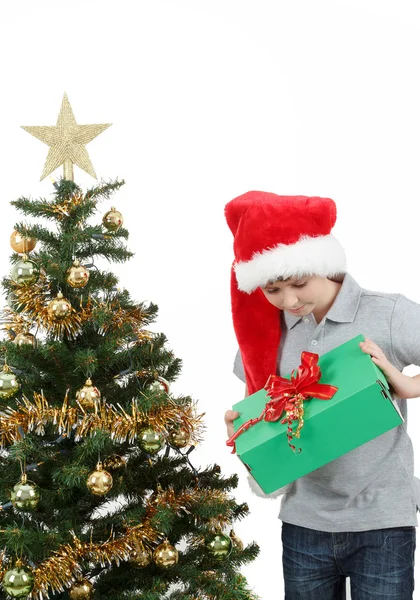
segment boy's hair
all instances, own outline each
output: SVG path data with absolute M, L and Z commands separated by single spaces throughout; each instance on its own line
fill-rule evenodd
M 304 277 L 311 277 L 313 276 L 320 277 L 318 276 L 314 274 L 309 274 L 301 275 L 302 274 L 295 276 L 290 276 L 286 278 L 282 277 L 278 277 L 274 279 L 268 281 L 267 284 L 273 285 L 277 282 L 286 282 L 293 278 L 298 277 L 300 280 Z M 331 276 L 325 277 L 321 277 L 319 278 L 324 278 L 333 281 L 338 282 L 342 282 L 343 278 L 344 279 L 345 274 L 344 272 Z
M 314 275 L 308 274 L 301 275 L 303 274 L 294 276 L 293 275 L 286 277 L 284 277 L 280 276 L 270 280 L 266 283 L 271 284 L 273 284 L 277 282 L 286 282 L 290 280 L 290 279 L 294 279 L 295 277 L 300 279 L 304 277 L 312 276 Z

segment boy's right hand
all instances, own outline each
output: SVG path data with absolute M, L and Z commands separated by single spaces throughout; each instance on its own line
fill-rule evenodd
M 234 420 L 238 418 L 239 416 L 239 412 L 231 410 L 228 410 L 225 414 L 225 423 L 227 427 L 227 434 L 229 439 L 234 433 L 234 428 L 233 424 Z

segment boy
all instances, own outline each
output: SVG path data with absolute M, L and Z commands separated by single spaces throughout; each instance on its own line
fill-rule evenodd
M 345 577 L 351 577 L 352 600 L 370 600 L 374 598 L 392 600 L 412 600 L 414 587 L 414 556 L 416 540 L 417 508 L 420 504 L 420 481 L 414 477 L 413 450 L 407 431 L 407 398 L 420 396 L 420 375 L 412 378 L 401 373 L 405 366 L 420 363 L 420 306 L 399 294 L 377 293 L 362 289 L 346 271 L 345 251 L 331 234 L 336 218 L 336 207 L 332 199 L 300 196 L 287 197 L 263 192 L 249 192 L 229 202 L 225 210 L 227 222 L 234 236 L 234 260 L 231 285 L 233 323 L 239 346 L 233 372 L 246 383 L 246 396 L 264 387 L 270 374 L 288 374 L 299 365 L 301 352 L 307 350 L 322 355 L 359 334 L 363 334 L 367 340 L 360 346 L 383 371 L 394 391 L 404 420 L 403 424 L 275 492 L 270 497 L 283 495 L 279 517 L 282 521 L 283 567 L 286 600 L 332 600 L 345 598 Z M 239 414 L 227 410 L 225 417 L 229 438 L 233 433 L 233 421 Z M 253 479 L 248 478 L 255 492 L 264 495 Z

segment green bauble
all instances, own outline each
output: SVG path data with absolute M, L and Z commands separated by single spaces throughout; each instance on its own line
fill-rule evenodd
M 26 598 L 32 590 L 34 586 L 34 576 L 32 572 L 29 568 L 22 566 L 17 566 L 5 572 L 2 582 L 3 589 L 13 598 Z
M 155 454 L 163 448 L 165 444 L 165 438 L 161 433 L 157 432 L 151 427 L 144 427 L 138 432 L 139 445 L 146 453 L 151 454 Z
M 14 396 L 17 391 L 18 391 L 20 386 L 17 378 L 15 374 L 11 371 L 9 367 L 5 364 L 2 371 L 0 371 L 0 400 L 8 399 Z
M 39 268 L 37 264 L 31 260 L 25 259 L 25 258 L 17 262 L 13 267 L 11 277 L 16 284 L 23 285 L 32 285 L 38 280 L 39 276 Z
M 220 532 L 213 534 L 207 539 L 206 544 L 206 548 L 210 555 L 215 558 L 219 560 L 223 560 L 229 556 L 232 550 L 233 546 L 231 538 L 227 535 Z
M 158 376 L 156 380 L 149 385 L 147 387 L 148 390 L 152 392 L 166 392 L 168 395 L 170 392 L 170 385 L 168 381 L 164 378 L 160 376 Z
M 11 501 L 14 507 L 24 511 L 30 511 L 36 508 L 39 502 L 40 494 L 38 487 L 34 484 L 28 481 L 25 473 L 20 482 L 14 486 L 13 490 L 11 493 Z

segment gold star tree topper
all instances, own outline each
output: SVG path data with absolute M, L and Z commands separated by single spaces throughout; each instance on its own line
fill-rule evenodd
M 23 129 L 49 146 L 49 150 L 43 172 L 41 176 L 42 180 L 63 164 L 63 177 L 67 180 L 74 180 L 73 165 L 75 164 L 96 179 L 96 174 L 85 146 L 112 124 L 105 124 L 78 125 L 76 121 L 66 93 L 65 92 L 56 126 L 22 126 Z

